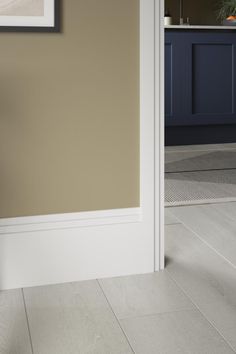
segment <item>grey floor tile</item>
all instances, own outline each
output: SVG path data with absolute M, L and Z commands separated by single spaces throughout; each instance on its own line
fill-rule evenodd
M 99 285 L 96 281 L 85 281 L 87 282 L 72 283 L 68 284 L 24 289 L 26 303 L 33 345 L 34 354 L 114 354 L 128 354 L 133 353 L 113 313 L 110 308 L 102 291 Z
M 27 324 L 27 320 L 25 311 L 23 298 L 21 290 L 11 290 L 7 291 L 1 291 L 0 294 L 0 354 L 32 354 L 29 334 Z
M 181 172 L 184 170 L 188 169 L 189 165 L 189 161 L 191 163 L 190 168 L 195 168 L 195 165 L 192 166 L 191 161 L 193 160 L 194 162 L 195 158 L 202 158 L 205 156 L 207 156 L 212 153 L 212 151 L 176 151 L 168 152 L 168 150 L 165 154 L 165 172 L 176 172 L 180 171 Z M 180 165 L 180 167 L 184 167 L 179 169 L 179 163 L 182 163 L 183 166 Z M 214 153 L 215 149 L 213 152 Z
M 236 203 L 234 202 L 231 202 L 227 203 L 222 203 L 216 204 L 213 206 L 212 207 L 216 209 L 228 218 L 229 218 L 234 221 L 236 221 Z
M 165 153 L 165 171 L 166 173 L 170 172 L 201 171 L 215 169 L 231 169 L 236 168 L 236 150 L 230 149 L 226 150 L 199 151 L 184 152 L 186 151 L 179 152 Z
M 192 304 L 169 277 L 165 272 L 151 274 L 132 276 L 101 280 L 100 283 L 116 315 L 119 319 L 131 317 L 135 317 L 150 314 L 160 313 L 168 311 L 174 311 L 182 309 L 189 309 L 194 308 Z
M 166 260 L 167 270 L 171 276 L 198 307 L 204 315 L 217 329 L 231 345 L 236 351 L 236 272 L 233 267 L 204 243 L 190 231 L 182 225 L 171 225 L 165 227 Z
M 227 259 L 236 266 L 236 221 L 232 221 L 232 220 L 220 211 L 216 209 L 214 205 L 206 205 L 202 206 L 183 207 L 175 208 L 172 212 L 178 219 L 190 229 L 198 235 L 202 240 L 206 242 Z
M 217 332 L 196 309 L 191 311 L 184 311 L 160 314 L 158 315 L 122 320 L 121 323 L 124 330 L 127 335 L 132 346 L 136 354 L 174 354 L 178 353 L 185 354 L 229 354 L 234 352 Z
M 225 143 L 227 144 L 222 144 L 222 147 L 226 149 L 236 149 L 236 143 Z
M 216 150 L 220 150 L 225 148 L 229 144 L 225 145 L 227 144 L 202 144 L 200 145 L 190 145 L 172 146 L 166 146 L 165 149 L 166 152 L 187 151 L 203 151 Z
M 165 225 L 176 224 L 176 223 L 180 223 L 180 222 L 171 212 L 171 208 L 165 208 Z

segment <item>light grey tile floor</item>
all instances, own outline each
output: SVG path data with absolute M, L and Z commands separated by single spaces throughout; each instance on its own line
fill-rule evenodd
M 181 223 L 173 214 L 173 212 L 172 214 L 170 210 L 172 210 L 167 208 L 165 210 L 165 225 L 176 224 Z
M 0 292 L 0 354 L 32 354 L 32 351 L 30 337 L 28 329 L 27 319 L 22 291 L 21 289 L 17 290 L 12 290 Z
M 236 148 L 236 144 L 205 144 L 203 145 L 191 145 L 173 146 L 166 146 L 165 149 L 166 152 L 170 152 L 187 151 L 200 151 L 205 150 L 203 151 L 218 150 L 230 148 Z
M 229 218 L 233 221 L 236 221 L 236 201 L 235 203 L 231 202 L 233 203 L 221 203 L 214 205 L 214 208 L 219 211 L 223 214 L 225 215 L 225 217 Z
M 233 149 L 231 148 L 236 149 L 236 143 L 228 143 L 226 144 L 221 144 L 222 147 L 226 149 Z
M 158 273 L 138 276 L 122 277 L 118 278 L 101 280 L 100 283 L 108 300 L 112 307 L 118 319 L 122 319 L 132 317 L 136 317 L 166 312 L 179 311 L 185 309 L 193 309 L 192 303 L 189 300 L 169 277 L 167 273 L 162 272 Z
M 167 264 L 166 270 L 199 309 L 201 312 L 214 326 L 232 346 L 236 351 L 236 270 L 226 260 L 217 254 L 214 250 L 207 246 L 192 232 L 183 225 L 179 225 L 167 226 L 165 235 Z
M 234 352 L 217 332 L 201 314 L 198 310 L 194 310 L 190 311 L 185 311 L 165 313 L 157 315 L 133 318 L 120 321 L 133 347 L 136 354 L 164 354 L 168 353 L 195 354 L 223 354 L 234 353 Z
M 112 354 L 129 354 L 133 352 L 102 291 L 97 281 L 84 281 L 86 282 L 73 283 L 26 289 L 24 290 L 25 298 L 34 353 L 43 354 L 74 354 L 79 353 Z
M 232 228 L 236 222 L 235 203 L 224 203 L 205 207 L 192 213 L 182 208 L 168 208 L 166 219 L 166 270 L 159 273 L 73 283 L 0 292 L 0 354 L 153 354 L 183 354 L 218 354 L 236 353 L 236 270 L 232 263 L 232 256 L 236 249 Z M 231 253 L 225 245 L 230 241 Z M 213 234 L 208 231 L 214 228 Z M 216 244 L 213 235 L 218 240 Z
M 173 215 L 179 219 L 183 224 L 193 231 L 196 235 L 213 248 L 220 253 L 231 262 L 236 268 L 236 221 L 234 221 L 224 213 L 221 212 L 220 207 L 215 207 L 211 205 L 202 205 L 198 206 L 191 206 L 174 208 L 172 211 Z
M 165 155 L 165 172 L 167 173 L 195 171 L 219 170 L 228 169 L 236 169 L 236 149 L 221 149 L 223 150 L 199 151 L 191 151 L 171 152 L 173 153 L 167 152 Z

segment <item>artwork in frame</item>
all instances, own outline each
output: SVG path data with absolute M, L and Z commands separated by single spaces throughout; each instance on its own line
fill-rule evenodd
M 59 0 L 0 0 L 0 31 L 23 31 L 48 32 L 59 32 Z

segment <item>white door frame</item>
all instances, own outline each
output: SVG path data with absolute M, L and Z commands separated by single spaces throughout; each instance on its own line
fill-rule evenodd
M 150 273 L 164 268 L 164 155 L 164 150 L 164 51 L 163 0 L 140 0 L 140 207 L 136 208 L 87 212 L 0 219 L 0 289 L 7 289 L 83 280 L 132 274 Z
M 163 270 L 165 265 L 164 250 L 164 0 L 140 0 L 140 84 L 141 88 L 140 93 L 141 101 L 140 124 L 140 138 L 141 152 L 140 167 L 141 181 L 140 185 L 141 203 L 141 207 L 143 204 L 143 198 L 147 198 L 149 194 L 142 176 L 146 174 L 145 159 L 147 159 L 147 148 L 153 149 L 149 153 L 150 158 L 153 158 L 154 208 L 154 271 L 158 271 Z M 153 145 L 149 144 L 151 139 L 153 139 Z M 151 135 L 153 130 L 154 136 Z M 153 125 L 151 129 L 149 125 Z M 153 203 L 150 199 L 149 203 Z
M 164 0 L 154 0 L 155 14 L 155 30 L 154 28 L 155 36 L 155 179 L 155 245 L 155 255 L 159 254 L 155 258 L 155 271 L 163 270 L 165 266 L 164 234 L 164 202 L 165 198 L 164 181 L 164 135 L 165 129 L 164 106 L 164 94 L 165 90 L 164 83 L 165 85 L 164 72 L 164 12 L 165 4 Z

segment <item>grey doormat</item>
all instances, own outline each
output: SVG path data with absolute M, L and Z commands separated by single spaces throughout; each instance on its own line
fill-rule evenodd
M 201 204 L 231 201 L 236 201 L 236 150 L 232 150 L 230 151 L 198 151 L 178 152 L 173 152 L 166 154 L 165 192 L 165 205 L 170 206 L 196 204 Z

